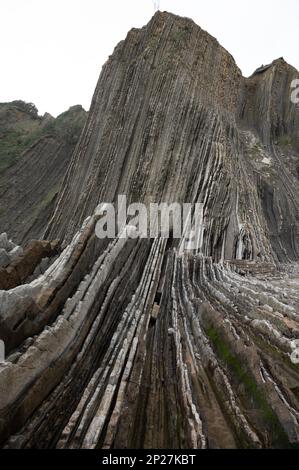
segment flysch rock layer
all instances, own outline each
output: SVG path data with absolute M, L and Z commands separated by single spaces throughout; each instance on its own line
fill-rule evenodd
M 163 202 L 200 202 L 204 204 L 204 222 L 203 253 L 217 260 L 235 258 L 237 253 L 248 259 L 285 262 L 298 259 L 298 187 L 299 108 L 291 102 L 291 81 L 298 76 L 298 72 L 282 60 L 275 61 L 262 73 L 255 74 L 249 79 L 243 78 L 231 55 L 213 38 L 190 20 L 159 11 L 145 28 L 130 31 L 125 41 L 119 44 L 104 66 L 95 91 L 86 128 L 73 156 L 58 201 L 53 219 L 46 234 L 48 238 L 64 238 L 68 241 L 99 202 L 115 201 L 118 194 L 126 194 L 128 201 Z
M 190 20 L 159 11 L 145 28 L 131 31 L 125 41 L 120 43 L 104 67 L 96 89 L 88 121 L 74 153 L 45 236 L 49 240 L 61 239 L 63 249 L 59 251 L 57 242 L 42 242 L 56 251 L 47 268 L 39 273 L 35 263 L 13 287 L 0 291 L 0 334 L 7 344 L 6 361 L 0 365 L 0 443 L 5 448 L 202 448 L 283 448 L 299 446 L 299 367 L 294 360 L 294 341 L 299 338 L 298 187 L 298 108 L 290 102 L 290 84 L 298 72 L 280 59 L 257 71 L 248 79 L 243 78 L 232 58 L 215 40 Z M 118 194 L 127 194 L 128 202 L 202 202 L 204 206 L 202 245 L 195 251 L 186 250 L 185 240 L 124 238 L 120 235 L 112 240 L 96 238 L 95 227 L 99 216 L 95 210 L 99 202 L 115 201 Z

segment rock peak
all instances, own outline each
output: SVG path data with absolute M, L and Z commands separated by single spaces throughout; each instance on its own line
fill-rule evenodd
M 299 445 L 299 380 L 297 339 L 299 335 L 298 307 L 299 303 L 299 108 L 290 101 L 290 83 L 295 73 L 280 60 L 245 80 L 230 54 L 213 38 L 189 20 L 159 11 L 145 28 L 131 31 L 102 69 L 86 123 L 64 174 L 59 149 L 69 147 L 70 132 L 61 133 L 58 141 L 51 136 L 52 153 L 42 140 L 39 152 L 27 153 L 0 187 L 4 202 L 11 182 L 19 176 L 18 187 L 27 190 L 10 196 L 16 221 L 24 199 L 29 201 L 24 221 L 31 232 L 33 212 L 39 229 L 49 206 L 54 208 L 43 240 L 29 245 L 16 259 L 7 235 L 0 236 L 0 337 L 7 344 L 7 360 L 0 368 L 0 443 L 11 448 L 197 449 L 216 448 L 285 448 Z M 118 208 L 118 195 L 126 195 L 127 203 L 143 203 L 148 223 L 167 219 L 162 211 L 154 221 L 150 218 L 151 203 L 178 204 L 169 225 L 182 216 L 182 204 L 191 203 L 189 231 L 183 222 L 165 236 L 158 224 L 154 238 L 127 238 L 123 230 L 132 228 L 133 221 L 125 216 L 119 228 L 112 211 Z M 99 203 L 114 203 L 110 216 L 116 230 L 103 239 L 98 232 L 106 217 L 99 212 Z M 75 113 L 65 112 L 55 120 L 63 129 Z M 32 186 L 32 176 L 41 162 L 36 178 L 37 186 Z M 63 184 L 44 188 L 49 180 Z

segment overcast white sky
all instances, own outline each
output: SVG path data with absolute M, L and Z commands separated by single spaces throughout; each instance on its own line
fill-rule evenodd
M 34 102 L 42 115 L 46 110 L 55 116 L 75 104 L 82 104 L 87 110 L 102 66 L 118 42 L 123 39 L 131 27 L 140 27 L 147 23 L 154 12 L 154 0 L 0 0 L 0 102 L 18 99 Z M 248 76 L 259 66 L 282 56 L 299 70 L 299 0 L 160 0 L 160 9 L 190 17 L 198 24 L 212 34 L 234 57 L 244 75 Z

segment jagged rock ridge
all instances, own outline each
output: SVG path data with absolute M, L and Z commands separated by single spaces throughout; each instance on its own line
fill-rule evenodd
M 0 439 L 5 448 L 265 448 L 296 447 L 299 443 L 299 368 L 290 358 L 293 351 L 292 340 L 299 339 L 298 190 L 298 108 L 290 102 L 290 83 L 298 72 L 280 59 L 247 79 L 243 78 L 232 57 L 210 36 L 190 20 L 159 11 L 145 28 L 131 31 L 125 41 L 120 43 L 104 67 L 97 86 L 86 126 L 71 160 L 46 236 L 63 240 L 63 251 L 59 253 L 57 242 L 44 248 L 56 250 L 50 265 L 13 288 L 0 291 L 0 336 L 4 334 L 8 345 L 7 361 L 0 368 Z M 100 240 L 95 236 L 96 203 L 114 201 L 118 194 L 126 194 L 129 201 L 202 202 L 204 206 L 204 234 L 202 246 L 196 253 L 179 250 L 174 240 L 158 237 L 154 240 L 128 239 Z M 24 263 L 26 252 L 16 264 Z

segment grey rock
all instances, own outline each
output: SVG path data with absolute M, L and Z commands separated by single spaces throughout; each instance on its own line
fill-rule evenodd
M 0 248 L 0 268 L 4 268 L 8 266 L 9 265 L 11 261 L 9 256 L 5 249 L 4 248 Z
M 6 233 L 2 233 L 1 235 L 0 233 L 0 249 L 5 249 L 3 250 L 9 251 L 9 241 Z
M 46 235 L 63 239 L 65 248 L 48 267 L 43 255 L 37 256 L 34 265 L 39 267 L 30 280 L 23 275 L 23 285 L 0 293 L 0 337 L 5 340 L 7 360 L 0 368 L 0 442 L 7 448 L 158 448 L 162 449 L 249 448 L 282 448 L 299 445 L 299 371 L 292 359 L 295 341 L 299 339 L 298 183 L 297 179 L 299 111 L 289 101 L 289 85 L 298 72 L 281 59 L 259 69 L 250 78 L 244 78 L 231 56 L 217 41 L 188 19 L 159 11 L 146 27 L 132 30 L 118 46 L 103 68 L 95 93 L 88 120 L 69 165 Z M 186 250 L 186 239 L 126 239 L 100 240 L 94 235 L 98 216 L 94 211 L 99 202 L 115 201 L 118 194 L 127 194 L 128 201 L 203 202 L 204 212 L 202 245 L 196 250 Z M 27 261 L 31 265 L 34 250 Z
M 15 246 L 9 253 L 10 260 L 13 261 L 19 257 L 23 255 L 24 251 L 22 247 L 18 246 Z

